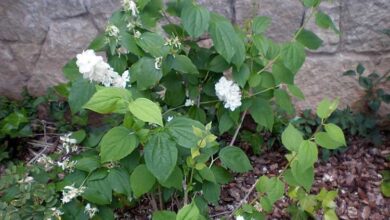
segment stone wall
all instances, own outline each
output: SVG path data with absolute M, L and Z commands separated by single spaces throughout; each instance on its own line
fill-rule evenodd
M 48 86 L 64 81 L 60 68 L 71 58 L 81 51 L 87 46 L 91 39 L 104 29 L 106 22 L 112 11 L 120 7 L 120 0 L 0 0 L 0 94 L 18 99 L 23 87 L 27 87 L 30 92 L 35 95 L 41 95 Z M 340 97 L 343 105 L 351 105 L 361 96 L 362 91 L 355 81 L 348 77 L 342 77 L 341 73 L 347 69 L 353 68 L 360 62 L 364 64 L 369 71 L 376 70 L 381 73 L 390 70 L 390 38 L 382 31 L 390 28 L 390 0 L 334 0 L 333 3 L 324 3 L 321 9 L 330 14 L 342 34 L 336 35 L 332 31 L 320 30 L 312 23 L 308 24 L 324 41 L 324 46 L 317 51 L 311 51 L 303 68 L 297 78 L 297 84 L 301 86 L 306 96 L 306 101 L 296 102 L 300 108 L 314 107 L 322 97 Z M 242 24 L 248 19 L 257 15 L 266 15 L 272 17 L 272 25 L 268 32 L 269 36 L 278 41 L 285 41 L 291 38 L 293 33 L 299 26 L 304 13 L 304 9 L 298 0 L 197 0 L 211 10 L 224 14 L 235 23 Z M 390 88 L 389 84 L 384 86 Z

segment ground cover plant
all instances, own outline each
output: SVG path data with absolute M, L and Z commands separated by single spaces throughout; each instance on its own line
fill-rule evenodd
M 229 20 L 191 1 L 184 0 L 172 1 L 165 5 L 159 0 L 124 0 L 122 8 L 109 19 L 106 31 L 93 40 L 87 49 L 81 52 L 64 67 L 64 75 L 70 82 L 55 87 L 56 92 L 68 100 L 72 120 L 76 122 L 72 132 L 61 137 L 62 147 L 50 156 L 40 155 L 36 159 L 38 168 L 30 170 L 21 165 L 11 166 L 2 180 L 0 190 L 8 196 L 2 198 L 0 216 L 10 219 L 24 218 L 39 219 L 44 217 L 63 219 L 114 219 L 115 212 L 133 207 L 144 198 L 148 198 L 152 211 L 150 217 L 155 220 L 172 219 L 208 219 L 208 204 L 218 204 L 222 184 L 229 183 L 234 173 L 245 173 L 253 168 L 245 152 L 235 145 L 237 138 L 245 139 L 245 132 L 240 133 L 245 118 L 251 118 L 256 124 L 256 132 L 267 131 L 272 132 L 281 131 L 279 139 L 285 148 L 287 164 L 277 176 L 262 176 L 253 184 L 248 193 L 230 212 L 220 217 L 242 219 L 264 219 L 272 211 L 274 203 L 286 196 L 293 202 L 289 210 L 293 219 L 304 219 L 322 216 L 326 219 L 337 219 L 334 200 L 338 190 L 322 190 L 317 194 L 310 194 L 314 176 L 314 165 L 318 159 L 319 149 L 323 148 L 332 150 L 347 145 L 341 128 L 328 120 L 337 107 L 339 101 L 325 99 L 319 104 L 316 113 L 320 120 L 315 129 L 305 133 L 298 130 L 290 120 L 296 114 L 291 96 L 304 99 L 302 92 L 294 83 L 294 78 L 305 61 L 306 49 L 315 50 L 321 46 L 322 40 L 305 26 L 313 18 L 319 27 L 338 31 L 329 16 L 319 10 L 320 0 L 305 0 L 301 2 L 307 8 L 307 15 L 301 26 L 292 36 L 289 42 L 277 43 L 268 38 L 264 34 L 271 22 L 270 18 L 262 16 L 255 17 L 242 28 L 233 26 Z M 97 114 L 102 115 L 102 123 L 91 126 L 86 122 Z M 212 40 L 212 47 L 203 47 L 198 43 L 208 37 Z M 257 190 L 256 198 L 248 202 L 248 195 Z M 46 185 L 44 193 L 36 194 L 37 189 Z M 29 206 L 34 207 L 35 216 L 31 216 Z M 23 203 L 15 203 L 17 194 Z M 230 134 L 228 139 L 220 137 L 226 133 Z M 252 134 L 246 134 L 249 141 Z M 14 188 L 15 183 L 21 184 Z

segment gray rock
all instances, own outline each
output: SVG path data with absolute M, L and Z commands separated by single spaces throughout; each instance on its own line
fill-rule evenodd
M 35 64 L 38 59 L 40 55 L 41 47 L 41 45 L 32 43 L 14 43 L 10 44 L 11 52 L 12 50 L 15 59 L 14 61 L 16 65 L 21 73 L 27 75 L 31 75 L 32 71 L 35 66 Z
M 105 30 L 108 20 L 111 16 L 112 13 L 117 10 L 121 7 L 121 0 L 83 0 L 85 1 L 85 5 L 89 13 L 97 28 L 101 31 Z
M 43 0 L 0 0 L 0 40 L 14 41 L 27 42 L 33 42 L 38 43 L 43 41 L 47 32 L 49 24 L 49 20 L 45 14 L 43 4 Z
M 65 0 L 67 1 L 61 0 L 45 0 L 44 5 L 45 10 L 49 17 L 54 19 L 65 18 L 71 17 L 78 16 L 87 12 L 86 8 L 83 3 L 83 0 Z
M 87 47 L 89 43 L 98 33 L 95 27 L 88 19 L 82 18 L 73 18 L 65 21 L 57 21 L 52 23 L 46 40 L 41 51 L 41 53 L 34 70 L 31 74 L 31 77 L 28 83 L 28 88 L 31 93 L 40 95 L 44 93 L 46 88 L 59 83 L 64 82 L 64 78 L 62 74 L 62 67 L 71 59 Z
M 342 29 L 342 34 L 344 48 L 349 51 L 360 52 L 367 52 L 390 51 L 390 37 L 383 33 L 383 29 L 390 29 L 390 0 L 374 0 L 370 1 L 362 0 L 342 0 L 342 14 L 343 20 L 341 21 Z
M 214 1 L 206 0 L 197 0 L 197 2 L 210 10 L 218 13 L 225 16 L 227 18 L 234 22 L 235 20 L 235 16 L 233 11 L 234 9 L 233 0 L 212 0 Z
M 302 20 L 304 9 L 302 5 L 299 1 L 271 0 L 241 0 L 236 2 L 236 9 L 237 23 L 243 24 L 247 20 L 255 16 L 268 16 L 272 18 L 272 22 L 270 27 L 266 34 L 273 39 L 279 41 L 286 41 L 290 40 L 293 36 L 295 32 L 300 26 Z

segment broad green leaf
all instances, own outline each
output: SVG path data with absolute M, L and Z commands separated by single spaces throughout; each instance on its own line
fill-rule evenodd
M 340 218 L 338 218 L 336 213 L 335 210 L 331 209 L 329 209 L 325 211 L 324 216 L 324 220 L 337 220 Z
M 315 142 L 322 147 L 326 148 L 327 149 L 336 149 L 342 146 L 344 146 L 344 144 L 336 141 L 328 134 L 330 133 L 324 132 L 317 132 L 319 133 L 315 134 Z
M 183 176 L 182 172 L 179 167 L 176 166 L 172 173 L 171 174 L 166 181 L 162 182 L 160 182 L 161 185 L 167 188 L 174 188 L 181 191 L 182 190 L 182 182 L 184 177 Z
M 64 74 L 65 78 L 71 81 L 74 81 L 82 78 L 82 74 L 79 71 L 79 69 L 76 63 L 76 59 L 73 59 L 68 62 L 68 63 L 63 66 L 62 70 Z
M 243 173 L 248 171 L 252 169 L 252 167 L 248 158 L 245 153 L 240 148 L 232 146 L 230 146 L 223 148 L 219 153 L 219 157 L 223 165 L 234 172 Z
M 194 74 L 198 74 L 199 72 L 196 67 L 188 57 L 183 55 L 176 55 L 173 62 L 172 67 L 174 69 L 182 73 Z
M 175 143 L 168 134 L 164 133 L 157 133 L 149 138 L 149 139 L 145 146 L 144 151 L 145 162 L 147 167 L 156 178 L 161 182 L 166 181 L 173 171 L 175 167 L 177 161 L 178 151 Z
M 197 121 L 188 118 L 182 117 L 174 117 L 166 126 L 171 135 L 172 135 L 180 146 L 187 148 L 192 148 L 196 146 L 199 140 L 199 138 L 195 135 L 193 131 L 193 127 L 200 128 L 198 129 L 204 130 L 204 126 L 200 123 Z
M 222 134 L 226 132 L 231 129 L 234 125 L 234 122 L 230 117 L 228 112 L 226 112 L 219 118 L 219 122 L 218 126 L 220 134 Z
M 266 176 L 261 176 L 258 180 L 256 184 L 256 190 L 259 192 L 266 193 L 266 192 L 270 191 L 273 186 L 272 185 L 273 181 L 272 183 L 271 179 Z
M 231 66 L 226 61 L 221 55 L 218 55 L 213 58 L 212 59 L 208 65 L 207 69 L 213 72 L 219 72 L 221 73 L 228 69 Z
M 258 181 L 256 185 L 256 190 L 259 192 L 266 193 L 269 201 L 272 204 L 282 197 L 284 193 L 284 184 L 279 179 L 275 177 L 269 178 L 266 176 L 261 176 Z
M 153 220 L 176 220 L 176 213 L 171 211 L 155 211 L 157 212 L 153 212 L 152 219 Z
M 315 50 L 319 48 L 322 44 L 323 42 L 316 34 L 311 31 L 304 29 L 298 34 L 296 40 L 302 44 L 306 47 L 310 49 Z
M 277 84 L 284 83 L 289 84 L 293 84 L 294 82 L 294 74 L 287 68 L 282 64 L 284 63 L 275 63 L 272 67 L 272 73 L 274 77 L 276 85 Z
M 295 110 L 290 97 L 286 91 L 281 89 L 278 89 L 274 91 L 275 100 L 278 105 L 289 114 L 293 114 Z
M 221 188 L 219 184 L 208 182 L 204 182 L 202 186 L 203 195 L 206 200 L 210 203 L 214 204 L 214 205 L 218 204 L 219 199 L 221 191 Z
M 111 203 L 112 199 L 112 188 L 108 179 L 109 178 L 105 178 L 101 179 L 92 181 L 88 181 L 86 185 L 86 189 L 84 193 L 82 194 L 83 198 L 84 198 L 89 201 L 99 205 L 106 205 Z
M 229 183 L 232 179 L 232 175 L 225 169 L 223 167 L 217 166 L 212 166 L 211 169 L 215 177 L 217 183 L 221 184 L 225 184 Z
M 136 2 L 138 10 L 142 10 L 152 1 L 150 0 L 137 0 Z
M 294 178 L 297 183 L 301 186 L 307 191 L 311 191 L 310 190 L 314 181 L 314 169 L 315 168 L 311 167 L 305 170 L 302 170 L 297 161 L 293 161 L 293 162 L 291 165 L 291 170 Z
M 104 51 L 104 50 L 107 45 L 108 40 L 107 39 L 105 35 L 106 34 L 100 34 L 89 44 L 88 49 L 91 49 L 98 52 L 99 51 Z
M 100 167 L 100 163 L 98 157 L 96 156 L 93 156 L 89 157 L 82 157 L 82 158 L 77 160 L 76 166 L 76 170 L 77 169 L 84 171 L 89 172 L 89 173 Z
M 324 125 L 326 131 L 331 138 L 337 142 L 343 144 L 343 146 L 346 146 L 346 141 L 344 135 L 344 134 L 341 128 L 334 124 L 330 123 Z
M 179 210 L 177 215 L 176 220 L 199 220 L 201 216 L 198 208 L 194 202 L 190 203 L 192 204 L 186 205 Z
M 164 38 L 160 35 L 156 33 L 148 32 L 144 32 L 141 36 L 137 41 L 138 46 L 140 47 L 146 52 L 150 54 L 155 58 L 160 57 L 164 57 L 169 53 L 169 49 L 168 46 L 164 46 L 165 42 Z
M 160 108 L 157 104 L 148 99 L 144 98 L 139 98 L 129 104 L 129 109 L 132 114 L 137 118 L 142 121 L 147 122 L 154 123 L 158 125 L 163 126 L 162 115 Z
M 133 191 L 135 196 L 139 198 L 141 196 L 146 193 L 150 191 L 154 185 L 156 181 L 155 177 L 152 175 L 144 164 L 141 164 L 134 170 L 130 177 L 130 182 L 132 191 Z
M 121 74 L 126 70 L 127 66 L 127 60 L 126 56 L 122 56 L 116 55 L 115 56 L 111 56 L 108 58 L 108 62 L 110 66 L 114 69 L 114 71 Z
M 131 80 L 132 82 L 136 81 L 137 83 L 137 88 L 140 90 L 145 90 L 157 84 L 160 79 L 161 79 L 162 75 L 161 69 L 156 69 L 155 66 L 155 59 L 153 59 L 149 57 L 143 57 L 131 66 L 130 70 L 131 76 Z
M 360 63 L 359 63 L 356 68 L 356 72 L 360 74 L 358 75 L 362 75 L 364 73 L 365 69 L 365 67 Z
M 96 90 L 94 85 L 88 81 L 83 79 L 81 79 L 72 83 L 71 89 L 70 91 L 68 100 L 71 111 L 74 114 L 80 111 L 85 103 L 87 103 L 95 92 Z
M 317 113 L 318 117 L 322 118 L 320 119 L 325 119 L 329 117 L 333 112 L 335 110 L 336 110 L 338 104 L 338 100 L 335 100 L 331 102 L 329 99 L 323 99 L 318 105 L 316 113 Z
M 122 46 L 129 51 L 129 52 L 134 54 L 138 56 L 142 56 L 143 54 L 143 53 L 139 47 L 137 46 L 136 39 L 132 35 L 127 32 L 123 32 L 125 31 L 121 32 L 121 35 L 119 39 Z
M 294 96 L 301 100 L 304 100 L 305 98 L 305 97 L 303 93 L 300 89 L 300 88 L 294 85 L 289 85 L 291 84 L 287 85 L 287 87 L 290 93 Z
M 256 48 L 261 54 L 265 56 L 267 54 L 269 46 L 269 42 L 268 39 L 261 35 L 254 35 L 253 38 L 253 42 Z
M 356 76 L 356 72 L 353 70 L 348 70 L 344 72 L 343 75 L 344 76 Z
M 210 168 L 206 167 L 200 170 L 199 171 L 200 176 L 205 180 L 209 181 L 210 182 L 216 183 L 216 179 L 213 172 L 212 172 Z
M 270 17 L 262 16 L 258 16 L 253 19 L 252 28 L 252 32 L 255 34 L 259 34 L 265 32 L 271 23 L 271 19 Z
M 125 169 L 113 168 L 115 169 L 110 169 L 110 171 L 107 177 L 114 192 L 121 194 L 128 195 L 130 195 L 131 191 L 130 184 L 130 177 L 128 173 Z
M 332 28 L 333 29 L 335 33 L 339 33 L 339 31 L 334 24 L 330 16 L 321 11 L 318 11 L 315 16 L 316 16 L 316 20 L 315 20 L 318 27 L 326 29 Z
M 281 52 L 281 56 L 284 63 L 287 68 L 290 69 L 293 74 L 296 74 L 303 64 L 306 58 L 306 55 L 304 47 L 299 43 L 297 42 L 290 42 L 292 43 L 287 43 L 283 48 Z
M 303 0 L 303 3 L 305 7 L 313 7 L 318 6 L 321 2 L 321 0 Z
M 299 147 L 297 156 L 298 160 L 299 166 L 301 169 L 305 170 L 313 166 L 314 164 L 318 159 L 318 152 L 317 145 L 311 141 L 306 140 L 304 141 L 303 141 Z
M 208 27 L 209 27 L 210 15 L 209 11 L 204 8 L 200 6 L 191 4 L 187 4 L 183 9 L 181 13 L 181 20 L 184 28 L 188 33 L 190 35 L 195 38 L 200 37 L 203 33 L 207 31 Z
M 113 128 L 104 135 L 101 141 L 100 146 L 101 146 L 100 153 L 101 158 L 102 162 L 115 161 L 119 160 L 125 157 L 131 153 L 138 145 L 138 140 L 136 136 L 133 131 L 127 128 L 119 126 Z
M 244 87 L 250 76 L 250 70 L 248 65 L 247 64 L 243 64 L 239 69 L 235 67 L 233 69 L 233 73 L 232 71 L 234 81 L 241 87 L 244 88 Z
M 211 19 L 209 30 L 214 46 L 216 50 L 226 61 L 230 63 L 232 59 L 236 52 L 234 44 L 238 41 L 238 37 L 233 27 L 229 21 L 227 19 L 215 14 L 212 14 Z
M 272 108 L 267 100 L 264 99 L 259 97 L 259 98 L 254 99 L 253 103 L 249 110 L 250 113 L 255 122 L 265 127 L 269 130 L 273 130 L 272 129 L 274 122 L 274 114 Z
M 125 89 L 121 88 L 107 87 L 109 88 L 103 88 L 97 91 L 87 103 L 82 107 L 94 111 L 101 114 L 118 113 L 125 113 L 127 110 L 127 104 L 131 99 L 131 92 Z
M 289 124 L 287 128 L 283 131 L 282 136 L 281 135 L 283 145 L 289 150 L 292 151 L 298 152 L 299 148 L 303 141 L 303 137 L 302 133 L 298 130 L 291 124 Z

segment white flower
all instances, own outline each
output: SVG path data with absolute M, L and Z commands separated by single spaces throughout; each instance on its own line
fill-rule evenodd
M 131 31 L 135 28 L 136 25 L 132 22 L 129 22 L 126 27 L 127 27 L 128 30 Z
M 233 111 L 240 106 L 241 106 L 241 92 L 239 87 L 237 84 L 223 76 L 220 79 L 215 85 L 216 94 L 219 99 L 224 102 L 224 107 L 229 109 Z
M 131 0 L 123 0 L 122 3 L 123 7 L 125 11 L 130 11 L 133 17 L 137 17 L 139 13 L 139 11 L 138 10 L 135 2 Z
M 195 102 L 193 101 L 195 100 L 187 99 L 186 100 L 184 106 L 188 106 L 186 107 L 191 106 L 193 106 Z
M 64 214 L 62 211 L 57 208 L 54 207 L 50 209 L 52 212 L 52 216 L 56 217 L 57 219 L 61 219 L 61 217 L 60 216 Z
M 173 116 L 168 116 L 167 121 L 168 122 L 170 122 L 173 118 Z
M 106 32 L 108 36 L 116 38 L 119 36 L 120 30 L 114 25 L 108 25 L 106 28 L 105 32 Z
M 84 212 L 88 214 L 89 216 L 89 218 L 91 218 L 99 211 L 98 208 L 94 207 L 92 207 L 88 202 L 87 205 L 86 204 Z
M 155 64 L 154 62 L 155 69 L 159 70 L 161 68 L 163 57 L 157 57 L 159 58 L 155 58 Z
M 70 161 L 69 158 L 66 158 L 65 160 L 61 162 L 57 162 L 57 165 L 63 169 L 61 170 L 67 171 L 65 170 L 69 170 L 70 173 L 74 171 L 75 166 L 77 163 L 77 161 Z
M 78 147 L 76 144 L 77 142 L 77 140 L 73 138 L 70 138 L 72 134 L 73 133 L 69 133 L 62 136 L 60 136 L 60 140 L 62 143 L 62 148 L 65 149 L 67 155 L 68 154 L 71 152 L 73 152 L 77 151 Z
M 323 181 L 327 181 L 332 182 L 334 180 L 333 176 L 326 174 L 325 173 L 322 179 Z
M 119 75 L 115 78 L 114 79 L 112 85 L 113 83 L 113 87 L 124 88 L 126 87 L 128 81 L 129 82 L 130 80 L 129 71 L 127 70 L 121 75 L 123 76 L 119 76 Z
M 85 79 L 86 78 L 90 78 L 85 76 L 89 76 L 93 75 L 94 68 L 97 63 L 103 61 L 103 58 L 100 56 L 96 56 L 95 52 L 92 50 L 86 50 L 76 56 L 77 60 L 76 63 L 79 68 L 80 73 L 82 73 Z
M 165 44 L 164 45 L 173 47 L 177 49 L 179 49 L 181 47 L 181 43 L 178 37 L 176 35 L 175 37 L 167 39 Z
M 134 34 L 135 39 L 136 38 L 140 38 L 141 37 L 141 33 L 139 31 L 135 31 Z
M 22 183 L 28 184 L 33 182 L 34 180 L 34 178 L 30 176 L 27 176 L 27 177 L 23 179 L 18 181 L 19 184 L 24 184 Z
M 245 220 L 243 216 L 238 216 L 237 215 L 236 220 Z
M 74 198 L 78 197 L 79 196 L 84 192 L 85 188 L 86 187 L 81 186 L 80 188 L 75 188 L 73 183 L 71 186 L 65 186 L 62 192 L 63 196 L 62 199 L 61 199 L 64 204 L 69 202 Z
M 42 155 L 42 156 L 38 158 L 37 162 L 42 165 L 44 166 L 45 170 L 45 171 L 49 171 L 53 168 L 55 164 L 53 160 L 49 157 L 45 156 L 47 155 Z

